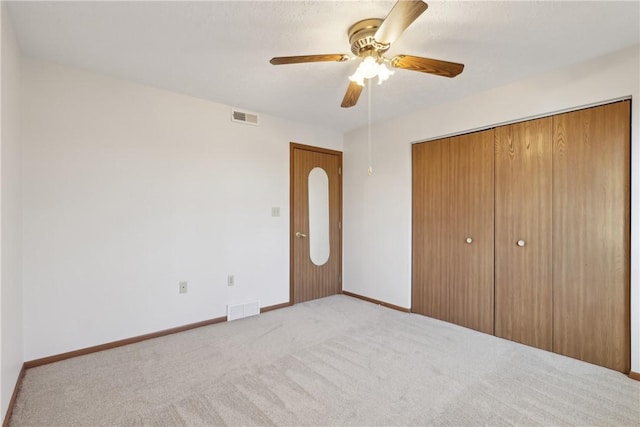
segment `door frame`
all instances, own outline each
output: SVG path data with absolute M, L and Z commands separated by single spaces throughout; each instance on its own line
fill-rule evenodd
M 290 204 L 289 217 L 290 221 L 289 230 L 290 235 L 289 242 L 290 261 L 289 272 L 289 305 L 294 305 L 294 237 L 294 197 L 294 150 L 297 149 L 338 156 L 339 160 L 339 183 L 338 187 L 339 197 L 339 207 L 338 205 L 340 226 L 339 229 L 339 243 L 338 241 L 339 252 L 338 256 L 340 292 L 342 292 L 342 219 L 343 213 L 342 209 L 343 205 L 342 188 L 342 157 L 343 153 L 340 151 L 313 146 L 301 144 L 294 142 L 290 142 L 290 169 L 289 173 L 290 185 Z

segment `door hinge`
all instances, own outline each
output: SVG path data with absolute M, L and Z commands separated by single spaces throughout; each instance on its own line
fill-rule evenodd
M 338 170 L 340 176 L 341 174 L 341 168 L 339 166 Z
M 338 223 L 339 229 L 341 229 L 341 222 Z
M 341 285 L 341 276 L 338 277 L 338 281 Z

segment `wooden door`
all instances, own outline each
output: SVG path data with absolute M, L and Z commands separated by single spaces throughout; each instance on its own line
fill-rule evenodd
M 553 350 L 559 353 L 627 373 L 630 368 L 630 285 L 629 281 L 630 195 L 630 101 L 624 101 L 608 105 L 554 116 L 553 173 L 553 255 L 554 309 Z
M 290 147 L 291 210 L 290 246 L 291 250 L 290 282 L 290 302 L 297 303 L 341 293 L 341 203 L 342 199 L 341 176 L 342 152 L 324 149 L 292 143 Z M 316 213 L 310 211 L 309 207 L 317 205 L 318 195 L 310 194 L 309 178 L 319 172 L 321 177 L 325 172 L 329 190 L 323 194 L 320 202 L 328 202 L 328 206 Z M 327 257 L 314 258 L 312 246 L 321 240 L 325 241 L 328 236 L 328 249 L 325 253 Z M 310 224 L 310 215 L 324 215 L 328 212 L 328 220 L 320 221 L 320 227 L 313 230 L 313 224 Z
M 453 257 L 448 261 L 453 280 L 449 289 L 450 294 L 449 317 L 451 322 L 490 334 L 494 333 L 494 181 L 493 130 L 486 130 L 451 138 L 450 148 L 451 170 L 450 207 L 455 231 L 450 243 L 453 249 Z
M 412 149 L 413 177 L 413 204 L 412 311 L 489 333 L 493 333 L 493 154 L 493 130 L 481 132 L 414 145 Z
M 449 321 L 449 287 L 453 280 L 453 271 L 451 264 L 454 254 L 452 245 L 454 222 L 451 215 L 450 176 L 450 138 L 412 145 L 412 213 L 412 311 L 421 314 L 441 320 Z
M 551 250 L 552 218 L 552 118 L 545 118 L 495 128 L 495 222 L 495 334 L 500 337 L 547 350 L 552 349 L 552 254 Z

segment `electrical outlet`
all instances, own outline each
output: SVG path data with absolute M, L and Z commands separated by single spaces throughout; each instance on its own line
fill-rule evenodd
M 234 286 L 235 282 L 234 277 L 234 275 L 229 275 L 228 278 L 227 282 L 228 286 Z
M 278 207 L 272 207 L 271 209 L 271 213 L 272 217 L 279 217 L 280 215 L 280 208 Z
M 186 281 L 180 281 L 179 284 L 179 293 L 184 294 L 182 293 L 187 293 L 188 287 L 188 282 Z

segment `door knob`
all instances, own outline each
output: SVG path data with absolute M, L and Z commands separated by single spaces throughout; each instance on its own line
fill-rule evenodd
M 307 237 L 307 235 L 303 233 L 299 232 L 296 232 L 295 235 L 297 237 L 304 238 L 302 237 Z
M 467 244 L 471 244 L 473 241 L 474 240 L 470 237 L 467 237 L 465 240 L 465 241 Z
M 517 242 L 517 246 L 522 247 L 524 247 L 526 243 L 524 240 L 518 240 Z

